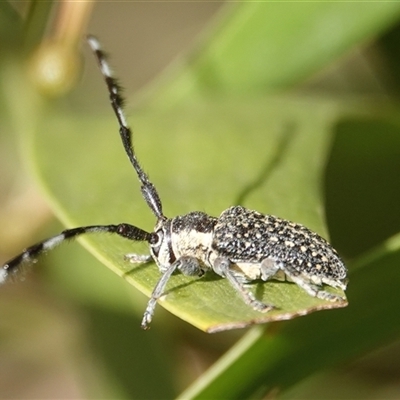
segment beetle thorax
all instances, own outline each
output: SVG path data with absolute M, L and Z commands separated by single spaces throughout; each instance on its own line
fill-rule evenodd
M 183 216 L 179 216 L 159 222 L 155 228 L 155 232 L 160 238 L 159 242 L 151 245 L 151 252 L 160 269 L 163 270 L 170 265 L 176 260 L 183 256 L 189 256 L 194 257 L 199 260 L 202 264 L 209 267 L 208 260 L 213 237 L 213 230 L 216 223 L 217 219 L 201 212 L 192 212 Z

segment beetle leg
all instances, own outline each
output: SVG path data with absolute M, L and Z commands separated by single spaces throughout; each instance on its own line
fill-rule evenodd
M 290 279 L 309 294 L 310 296 L 315 297 L 333 302 L 338 301 L 346 301 L 343 297 L 326 291 L 321 289 L 317 286 L 310 283 L 296 271 L 293 271 L 292 268 L 288 268 L 286 264 L 282 263 L 280 267 Z
M 204 274 L 204 271 L 201 269 L 200 264 L 196 258 L 187 256 L 184 256 L 175 261 L 175 262 L 166 268 L 161 277 L 154 288 L 148 303 L 142 319 L 141 326 L 144 329 L 148 329 L 153 317 L 157 301 L 163 294 L 167 283 L 173 273 L 176 269 L 180 270 L 184 274 L 190 276 L 196 275 L 200 276 Z
M 234 288 L 238 292 L 240 293 L 245 303 L 252 307 L 254 310 L 262 312 L 267 312 L 275 308 L 273 305 L 263 303 L 255 298 L 252 292 L 247 289 L 241 282 L 235 274 L 230 267 L 231 267 L 232 263 L 226 258 L 221 257 L 217 257 L 214 261 L 213 266 L 214 271 L 221 276 L 226 278 Z
M 124 259 L 129 262 L 135 264 L 139 264 L 151 262 L 153 259 L 151 255 L 149 254 L 143 254 L 129 253 L 124 256 Z
M 141 326 L 144 329 L 148 329 L 153 317 L 157 301 L 162 295 L 164 291 L 166 285 L 171 276 L 177 267 L 177 261 L 168 267 L 162 275 L 154 288 L 148 303 L 142 319 Z
M 187 276 L 198 276 L 200 277 L 204 275 L 204 271 L 201 267 L 200 263 L 197 258 L 189 256 L 182 256 L 176 261 L 180 263 L 179 264 L 177 268 L 178 268 L 181 273 Z
M 261 278 L 263 281 L 267 281 L 267 280 L 272 278 L 281 268 L 279 262 L 272 258 L 267 258 L 263 260 L 262 261 L 260 267 L 261 274 Z

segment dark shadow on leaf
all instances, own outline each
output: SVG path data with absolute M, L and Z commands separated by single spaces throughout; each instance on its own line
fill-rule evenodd
M 164 294 L 185 288 L 200 281 L 203 282 L 209 282 L 218 281 L 225 278 L 220 276 L 212 271 L 208 271 L 204 276 L 200 277 L 192 277 L 190 281 L 182 283 L 171 288 L 167 290 L 166 290 Z
M 218 281 L 224 278 L 219 275 L 216 273 L 212 271 L 208 271 L 202 278 L 201 277 L 202 281 L 209 282 Z
M 179 291 L 181 289 L 185 288 L 194 284 L 198 282 L 199 279 L 203 279 L 201 278 L 191 277 L 191 280 L 188 281 L 172 287 L 166 289 L 163 293 L 163 295 L 167 295 L 167 294 L 175 291 Z M 168 284 L 167 285 L 168 287 Z
M 135 265 L 128 271 L 124 272 L 123 277 L 128 276 L 134 275 L 139 272 L 152 266 L 156 266 L 155 262 L 152 260 L 147 262 L 146 262 Z M 127 263 L 129 263 L 128 260 Z
M 265 161 L 263 166 L 260 172 L 256 178 L 246 186 L 243 189 L 238 195 L 235 204 L 238 205 L 243 204 L 246 198 L 249 194 L 255 190 L 265 182 L 268 178 L 272 172 L 280 163 L 296 131 L 296 127 L 294 122 L 288 122 L 284 128 L 279 142 L 275 153 L 272 158 L 268 157 Z
M 257 287 L 255 289 L 255 295 L 257 299 L 263 299 L 263 298 L 265 291 L 265 287 L 263 283 L 266 283 L 262 281 L 257 281 L 255 285 L 253 286 Z

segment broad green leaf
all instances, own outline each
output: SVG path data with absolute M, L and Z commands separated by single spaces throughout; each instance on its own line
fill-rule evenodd
M 336 110 L 332 103 L 299 102 L 231 96 L 233 87 L 275 86 L 264 81 L 267 75 L 279 86 L 283 78 L 263 67 L 271 64 L 269 46 L 275 46 L 276 38 L 271 39 L 271 33 L 281 32 L 281 25 L 276 22 L 278 14 L 286 24 L 309 41 L 318 32 L 307 22 L 322 20 L 334 11 L 338 19 L 342 18 L 349 9 L 309 5 L 299 13 L 287 13 L 281 8 L 271 9 L 248 3 L 240 6 L 221 25 L 222 29 L 200 56 L 191 71 L 200 82 L 204 76 L 213 77 L 230 97 L 189 96 L 185 101 L 157 107 L 150 103 L 135 114 L 135 144 L 141 160 L 159 189 L 167 215 L 176 215 L 199 209 L 216 216 L 230 205 L 237 203 L 303 223 L 325 235 L 320 194 L 320 181 L 330 140 L 330 125 Z M 111 117 L 106 120 L 82 117 L 75 121 L 51 115 L 46 120 L 46 129 L 39 128 L 35 143 L 37 154 L 35 162 L 59 215 L 69 226 L 127 221 L 151 230 L 152 226 L 151 215 L 129 182 L 135 179 L 128 167 L 121 147 L 111 149 L 109 132 L 116 129 Z M 258 296 L 279 309 L 264 315 L 249 310 L 224 280 L 211 277 L 195 280 L 176 275 L 172 280 L 163 306 L 201 329 L 211 331 L 288 318 L 320 309 L 346 305 L 329 303 L 311 298 L 293 284 L 269 282 L 255 287 Z M 334 42 L 311 46 L 311 52 L 305 57 L 308 71 L 322 64 L 353 44 L 356 38 L 364 37 L 393 19 L 387 8 L 380 14 L 374 6 L 361 12 L 357 23 L 348 30 L 344 29 Z M 88 243 L 98 256 L 118 274 L 123 276 L 148 295 L 160 275 L 153 266 L 134 267 L 123 262 L 121 255 L 137 247 L 112 238 L 92 238 Z M 272 57 L 278 70 L 290 82 L 304 75 L 304 67 L 298 67 L 299 75 L 294 76 L 291 70 L 285 70 L 281 62 L 288 66 L 281 50 L 280 57 Z M 293 32 L 280 35 L 279 48 L 285 43 L 293 48 Z M 72 176 L 69 168 L 63 168 L 73 158 L 78 142 L 80 149 L 72 166 L 79 174 Z M 182 89 L 177 81 L 176 88 L 166 92 L 172 100 Z M 215 66 L 231 68 L 215 75 L 209 73 L 215 70 Z M 75 198 L 83 187 L 85 194 L 80 202 Z M 256 71 L 242 68 L 255 66 L 263 66 Z M 240 80 L 244 76 L 250 76 L 253 82 Z M 46 155 L 42 151 L 46 147 L 53 150 Z M 366 24 L 374 14 L 373 24 Z M 295 57 L 300 66 L 305 62 Z M 260 51 L 250 45 L 255 43 Z
M 148 109 L 135 113 L 135 144 L 140 159 L 156 185 L 164 201 L 164 209 L 167 215 L 183 214 L 193 210 L 203 210 L 215 216 L 240 199 L 242 204 L 266 213 L 276 213 L 285 218 L 295 219 L 324 234 L 319 207 L 319 181 L 330 140 L 328 125 L 335 112 L 335 105 L 322 102 L 299 103 L 286 100 L 258 99 L 254 101 L 217 101 L 210 98 L 203 102 L 187 103 L 174 109 Z M 151 230 L 155 220 L 141 197 L 136 177 L 125 156 L 118 136 L 116 123 L 111 115 L 106 118 L 82 118 L 78 120 L 49 117 L 35 139 L 36 164 L 51 195 L 53 205 L 61 219 L 69 226 L 126 222 Z M 343 307 L 347 303 L 331 303 L 310 297 L 294 284 L 275 282 L 254 285 L 253 290 L 265 301 L 276 305 L 278 309 L 265 314 L 251 310 L 225 280 L 211 274 L 201 279 L 173 276 L 168 286 L 168 294 L 161 304 L 178 316 L 203 330 L 212 331 L 241 327 L 256 323 L 286 319 L 321 309 Z M 123 255 L 130 252 L 146 252 L 145 246 L 107 236 L 86 238 L 85 244 L 115 272 L 126 279 L 146 294 L 150 293 L 160 275 L 155 265 L 135 266 L 124 261 Z M 266 175 L 259 186 L 253 187 L 260 175 Z M 278 200 L 282 197 L 288 199 L 284 203 Z M 54 149 L 49 155 L 45 148 Z
M 356 11 L 341 4 L 336 6 L 308 5 L 300 13 L 293 9 L 272 8 L 253 3 L 243 3 L 226 18 L 213 39 L 193 63 L 194 68 L 183 69 L 181 74 L 134 114 L 135 143 L 140 159 L 159 189 L 167 215 L 171 216 L 198 209 L 216 216 L 230 205 L 239 202 L 245 206 L 303 223 L 325 236 L 320 188 L 321 177 L 330 142 L 330 125 L 337 112 L 332 102 L 240 96 L 232 96 L 233 92 L 264 93 L 265 89 L 292 83 L 316 69 L 347 49 L 362 37 L 367 37 L 394 20 L 395 5 L 378 8 L 372 6 Z M 112 117 L 106 118 L 53 114 L 40 126 L 34 140 L 34 164 L 57 213 L 68 226 L 102 223 L 130 222 L 151 231 L 154 222 L 139 194 L 133 171 L 129 167 L 118 139 L 109 134 L 117 129 Z M 171 280 L 163 306 L 201 329 L 212 331 L 274 320 L 286 319 L 320 309 L 344 306 L 311 298 L 293 284 L 272 282 L 253 286 L 259 297 L 277 306 L 279 310 L 263 315 L 249 310 L 224 280 L 210 277 L 201 280 L 189 279 L 176 274 Z M 160 275 L 154 265 L 135 267 L 122 261 L 122 254 L 134 251 L 138 247 L 115 238 L 89 238 L 85 244 L 116 273 L 124 277 L 148 295 Z M 312 23 L 322 24 L 331 21 L 340 22 L 340 29 L 332 40 Z M 214 86 L 221 88 L 219 97 L 204 96 L 204 77 L 212 78 Z M 293 52 L 299 39 L 307 51 Z M 276 65 L 277 74 L 265 66 Z M 291 26 L 287 33 L 282 26 Z M 293 32 L 300 35 L 293 41 Z M 351 12 L 351 24 L 346 23 Z

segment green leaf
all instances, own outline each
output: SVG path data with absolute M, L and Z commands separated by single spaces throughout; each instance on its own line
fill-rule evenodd
M 330 142 L 329 122 L 336 110 L 332 103 L 301 103 L 278 100 L 257 99 L 257 101 L 216 101 L 210 98 L 203 102 L 187 103 L 173 109 L 147 109 L 135 114 L 135 141 L 141 161 L 157 186 L 164 201 L 164 209 L 167 215 L 183 214 L 193 210 L 204 210 L 215 216 L 240 199 L 244 205 L 266 213 L 276 213 L 283 217 L 295 219 L 324 234 L 319 207 L 319 183 L 326 152 Z M 116 123 L 111 115 L 107 118 L 83 118 L 79 119 L 49 116 L 44 126 L 35 138 L 36 163 L 45 185 L 49 187 L 51 201 L 58 214 L 68 226 L 129 222 L 151 231 L 154 219 L 141 197 L 135 175 L 125 156 L 116 131 Z M 347 303 L 332 303 L 311 297 L 294 284 L 275 282 L 254 285 L 253 290 L 266 302 L 274 304 L 279 308 L 264 315 L 250 309 L 226 281 L 211 274 L 202 279 L 173 276 L 168 286 L 168 294 L 162 306 L 206 332 L 246 326 L 251 324 L 290 318 L 317 310 L 343 306 Z M 117 274 L 124 277 L 141 291 L 149 295 L 160 275 L 155 265 L 135 266 L 124 261 L 123 254 L 147 250 L 123 239 L 104 236 L 85 239 L 84 243 Z M 266 175 L 258 186 L 253 184 L 261 175 Z M 282 207 L 281 197 L 290 199 Z M 50 154 L 46 148 L 54 149 Z M 69 166 L 78 173 L 72 173 Z
M 291 83 L 320 66 L 350 47 L 357 40 L 393 21 L 394 5 L 386 8 L 365 7 L 360 11 L 338 4 L 335 8 L 312 4 L 303 9 L 304 14 L 267 7 L 252 3 L 244 3 L 226 19 L 212 41 L 190 68 L 183 70 L 182 78 L 189 70 L 198 87 L 178 79 L 134 114 L 134 141 L 140 160 L 160 191 L 167 215 L 172 216 L 198 210 L 217 216 L 229 206 L 238 202 L 250 208 L 300 222 L 326 236 L 320 188 L 322 174 L 331 139 L 330 126 L 336 115 L 336 104 L 319 99 L 269 98 L 254 96 L 232 96 L 232 92 L 254 91 L 255 86 L 264 88 Z M 128 164 L 116 134 L 116 124 L 111 115 L 107 118 L 57 115 L 48 116 L 34 139 L 34 163 L 55 210 L 61 219 L 69 226 L 103 223 L 130 222 L 151 231 L 154 222 L 152 216 L 140 196 L 134 173 Z M 225 280 L 210 276 L 201 280 L 175 275 L 170 281 L 166 298 L 161 301 L 165 308 L 203 330 L 213 331 L 290 318 L 321 309 L 341 307 L 347 303 L 331 303 L 310 297 L 294 284 L 275 282 L 253 285 L 258 297 L 266 302 L 275 304 L 279 309 L 264 315 L 253 311 L 246 306 Z M 82 239 L 86 246 L 115 272 L 149 295 L 160 275 L 155 265 L 135 267 L 123 261 L 122 254 L 144 250 L 123 240 L 109 237 Z M 332 10 L 342 29 L 331 41 L 325 40 L 323 47 L 314 40 L 321 34 L 310 21 L 332 21 Z M 286 69 L 288 53 L 295 48 L 292 35 L 286 35 L 277 21 L 278 16 L 295 31 L 301 33 L 300 38 L 307 51 L 304 57 L 290 55 L 292 68 Z M 213 78 L 221 93 L 218 97 L 204 95 L 204 76 Z M 182 82 L 191 95 L 177 101 L 182 92 Z M 350 10 L 353 17 L 351 26 L 345 24 Z M 277 65 L 278 76 L 265 66 Z M 279 52 L 271 52 L 278 38 Z M 251 68 L 258 66 L 256 70 L 244 70 L 244 65 Z
M 366 41 L 395 22 L 400 14 L 400 4 L 396 2 L 314 2 L 293 1 L 289 2 L 239 2 L 221 12 L 219 24 L 208 32 L 209 42 L 200 47 L 196 47 L 185 68 L 179 64 L 173 80 L 168 81 L 166 85 L 161 87 L 159 94 L 167 102 L 176 97 L 188 95 L 195 96 L 203 92 L 216 91 L 231 95 L 235 93 L 255 95 L 287 89 L 311 76 L 336 60 L 362 41 Z

